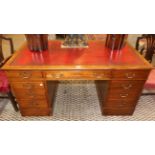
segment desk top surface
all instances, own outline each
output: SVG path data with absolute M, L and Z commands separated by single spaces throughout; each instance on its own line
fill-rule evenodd
M 3 67 L 3 69 L 98 69 L 109 68 L 113 69 L 122 68 L 128 69 L 126 68 L 151 68 L 151 65 L 139 55 L 137 51 L 133 49 L 130 45 L 126 44 L 126 45 L 122 50 L 118 51 L 113 51 L 105 47 L 105 43 L 102 41 L 90 41 L 89 43 L 89 47 L 87 48 L 61 48 L 61 41 L 49 41 L 48 51 L 38 52 L 31 52 L 26 45 L 23 45 L 20 50 L 16 52 L 13 56 Z

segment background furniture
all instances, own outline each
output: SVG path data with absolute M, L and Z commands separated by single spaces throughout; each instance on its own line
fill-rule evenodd
M 5 72 L 0 69 L 0 94 L 1 92 L 2 96 L 0 96 L 0 98 L 9 98 L 12 104 L 15 111 L 19 111 L 18 110 L 17 104 L 13 95 L 10 88 L 7 77 L 5 73 Z M 4 55 L 2 49 L 3 49 L 2 46 L 2 40 L 4 40 L 9 41 L 11 50 L 11 54 L 13 54 L 13 43 L 11 38 L 7 38 L 1 35 L 0 36 L 0 66 L 1 68 L 10 57 L 6 59 L 4 59 Z M 8 96 L 3 96 L 6 94 Z
M 19 104 L 20 111 L 23 116 L 30 116 L 51 115 L 53 109 L 54 97 L 59 80 L 95 80 L 97 89 L 98 95 L 100 102 L 102 114 L 107 115 L 129 115 L 133 114 L 137 102 L 140 96 L 145 82 L 152 67 L 147 61 L 134 50 L 131 46 L 127 44 L 121 51 L 114 51 L 109 49 L 105 47 L 104 41 L 89 41 L 89 48 L 71 49 L 65 49 L 61 48 L 61 41 L 49 41 L 49 47 L 48 51 L 37 53 L 30 52 L 27 46 L 23 46 L 3 67 L 6 72 Z
M 56 34 L 56 38 L 59 39 L 65 39 L 66 35 L 67 34 Z
M 142 55 L 144 55 L 145 59 L 146 59 L 150 62 L 152 62 L 153 54 L 155 54 L 155 34 L 146 34 L 142 35 L 143 36 L 137 38 L 136 45 L 136 49 L 139 50 Z
M 105 41 L 107 37 L 107 34 L 86 34 L 86 35 L 89 41 L 90 40 L 101 40 Z
M 108 34 L 106 40 L 106 47 L 107 47 L 113 50 L 114 48 L 114 50 L 118 50 L 122 49 L 125 45 L 128 35 L 126 34 Z
M 40 52 L 48 49 L 48 34 L 25 34 L 27 40 L 27 44 L 30 50 L 33 51 L 40 51 Z
M 153 58 L 153 56 L 155 53 L 155 34 L 144 34 L 146 35 L 142 35 L 142 36 L 137 38 L 136 47 L 136 49 L 140 51 L 140 52 L 145 58 L 145 59 L 151 63 Z M 152 70 L 144 86 L 144 89 L 151 91 L 151 90 L 155 90 L 155 68 L 153 69 Z M 147 93 L 142 93 L 142 95 L 155 95 L 155 93 L 149 92 Z

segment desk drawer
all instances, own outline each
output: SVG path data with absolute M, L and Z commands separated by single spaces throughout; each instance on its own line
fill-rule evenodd
M 119 81 L 115 80 L 117 81 L 111 81 L 110 86 L 110 90 L 117 90 L 129 92 L 127 91 L 133 91 L 138 90 L 142 88 L 145 82 L 146 81 L 142 80 L 137 81 L 139 80 L 135 81 L 136 80 L 133 81 L 129 80 L 131 81 L 121 80 L 123 81 Z
M 132 108 L 103 108 L 102 110 L 102 114 L 105 115 L 132 115 L 134 111 L 135 107 L 130 107 Z
M 103 108 L 131 108 L 135 106 L 136 104 L 136 100 L 118 100 L 114 99 L 116 100 L 109 100 L 106 102 L 105 102 L 103 106 L 105 107 Z
M 30 89 L 18 89 L 14 88 L 13 90 L 15 93 L 16 94 L 21 96 L 25 96 L 36 95 L 36 96 L 45 95 L 45 89 L 32 89 L 34 90 Z
M 43 82 L 26 82 L 28 83 L 24 82 L 13 82 L 12 84 L 11 82 L 11 86 L 14 90 L 18 89 L 22 89 L 23 91 L 23 89 L 31 91 L 34 91 L 40 89 L 38 90 L 43 89 L 44 91 L 45 87 Z
M 14 78 L 16 81 L 18 77 L 19 80 L 32 80 L 38 78 L 42 78 L 42 73 L 39 71 L 7 71 L 7 76 L 13 80 Z
M 74 79 L 89 79 L 96 80 L 94 79 L 98 80 L 97 79 L 101 80 L 103 79 L 107 79 L 111 78 L 111 71 L 105 70 L 103 71 L 48 71 L 44 72 L 44 77 L 47 79 L 56 80 L 63 79 L 61 80 Z
M 52 112 L 50 108 L 23 108 L 21 109 L 20 109 L 22 117 L 23 116 L 49 116 L 53 113 Z
M 40 91 L 36 92 L 34 92 L 34 91 L 30 93 L 31 92 L 22 91 L 24 92 L 20 91 L 22 92 L 16 91 L 15 90 L 15 95 L 17 99 L 35 99 L 33 100 L 42 99 L 46 99 L 46 94 Z
M 19 106 L 22 108 L 48 108 L 49 107 L 47 101 L 42 99 L 38 100 L 32 99 L 28 99 L 30 100 L 19 100 Z
M 127 81 L 124 80 L 120 81 L 111 81 L 110 85 L 108 98 L 111 99 L 137 99 L 139 96 L 142 90 L 143 86 L 143 85 L 145 81 Z
M 147 79 L 147 78 L 149 74 L 150 70 L 113 70 L 112 73 L 112 77 L 115 79 L 120 79 L 129 80 L 133 80 L 138 79 L 139 80 L 143 80 Z
M 119 90 L 117 91 L 113 90 L 109 92 L 108 99 L 121 99 L 121 100 L 123 99 L 127 100 L 132 99 L 134 100 L 138 99 L 141 93 L 141 90 L 134 91 L 124 92 Z

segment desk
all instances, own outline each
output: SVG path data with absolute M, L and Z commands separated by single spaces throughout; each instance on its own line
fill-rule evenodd
M 5 70 L 10 82 L 11 87 L 17 99 L 19 105 L 20 111 L 23 116 L 37 116 L 52 115 L 53 106 L 56 89 L 58 85 L 58 81 L 63 80 L 93 80 L 95 81 L 102 112 L 103 115 L 132 115 L 136 106 L 136 104 L 141 94 L 142 89 L 145 82 L 152 67 L 149 63 L 140 56 L 137 51 L 127 44 L 122 50 L 118 51 L 112 51 L 105 47 L 105 43 L 102 41 L 89 41 L 89 48 L 73 49 L 63 49 L 60 47 L 61 43 L 60 41 L 49 41 L 49 46 L 48 50 L 38 53 L 34 53 L 28 50 L 27 46 L 23 45 L 20 50 L 16 52 L 8 62 L 4 65 L 2 69 Z M 50 88 L 49 85 L 49 80 L 50 82 Z

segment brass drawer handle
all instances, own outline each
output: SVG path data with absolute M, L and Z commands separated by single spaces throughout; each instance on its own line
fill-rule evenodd
M 20 77 L 24 78 L 22 79 L 27 79 L 31 77 L 33 75 L 29 72 L 22 72 L 18 74 L 20 75 Z
M 63 74 L 57 74 L 53 76 L 56 78 L 63 78 Z
M 127 94 L 120 94 L 120 97 L 125 98 L 129 95 Z
M 130 84 L 127 85 L 123 84 L 122 84 L 123 89 L 127 90 L 129 89 L 134 85 Z
M 101 74 L 103 75 L 96 73 L 95 74 L 94 72 L 93 77 L 100 78 L 102 78 L 104 75 L 104 73 Z
M 128 103 L 124 102 L 122 103 L 117 106 L 122 107 L 126 106 L 126 104 Z
M 30 96 L 34 95 L 29 89 L 26 93 L 26 95 Z
M 35 88 L 35 84 L 23 84 L 23 88 L 25 88 L 29 90 L 30 90 Z M 40 83 L 39 86 L 42 87 L 45 85 L 42 83 Z M 32 93 L 31 91 L 30 93 Z M 37 87 L 38 87 L 38 86 L 37 85 Z
M 125 74 L 128 79 L 131 79 L 135 77 L 135 73 L 127 73 Z
M 32 94 L 33 95 L 29 95 L 30 98 L 35 98 L 36 96 Z
M 45 85 L 42 83 L 40 83 L 39 86 L 42 87 Z
M 47 78 L 51 78 L 53 76 L 51 74 L 47 74 L 46 76 Z
M 34 86 L 33 84 L 23 84 L 23 87 L 27 89 L 31 89 L 35 87 Z
M 46 77 L 49 78 L 54 78 L 58 79 L 59 78 L 63 78 L 65 76 L 62 74 L 47 74 Z
M 29 91 L 25 93 L 27 94 L 26 95 L 29 97 L 34 98 L 36 96 L 35 92 Z
M 37 102 L 33 100 L 34 101 L 29 102 L 29 105 L 32 106 L 38 106 L 40 104 L 38 103 Z

